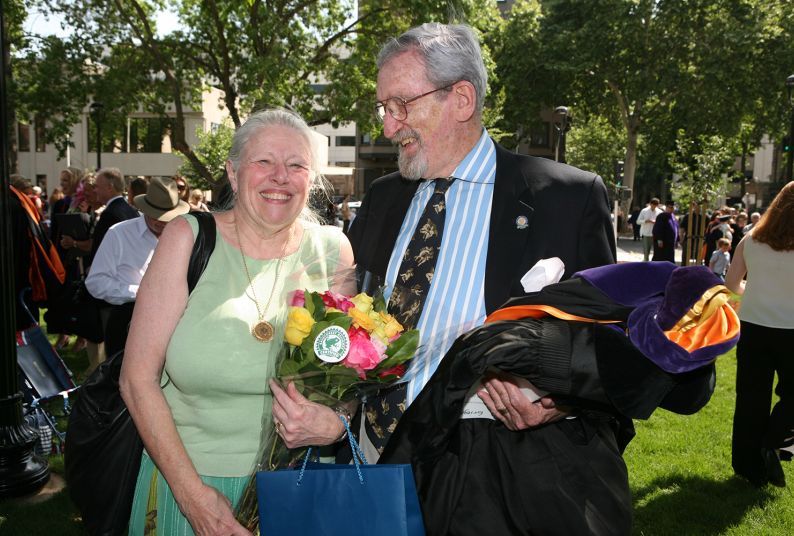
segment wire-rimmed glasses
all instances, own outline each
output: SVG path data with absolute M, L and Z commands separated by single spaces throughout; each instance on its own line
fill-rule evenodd
M 392 97 L 382 101 L 378 101 L 375 105 L 375 116 L 383 123 L 387 112 L 396 120 L 401 121 L 406 119 L 408 114 L 407 105 L 424 97 L 442 90 L 447 90 L 453 86 L 457 81 L 451 84 L 437 88 L 409 99 L 404 99 L 400 97 Z

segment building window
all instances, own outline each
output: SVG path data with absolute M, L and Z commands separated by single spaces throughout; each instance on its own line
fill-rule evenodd
M 18 122 L 18 133 L 17 138 L 18 152 L 30 152 L 30 125 L 22 122 Z
M 35 129 L 35 146 L 36 152 L 46 152 L 45 135 L 45 121 L 43 117 L 37 116 L 34 121 Z
M 103 121 L 100 125 L 102 138 L 101 142 L 102 152 L 111 153 L 120 153 L 128 152 L 127 147 L 127 132 L 124 124 L 111 124 L 107 121 Z M 97 139 L 96 124 L 94 120 L 94 116 L 88 115 L 88 141 L 87 146 L 89 152 L 96 152 L 96 143 Z
M 221 124 L 213 122 L 211 122 L 210 125 L 210 131 L 212 135 L 217 134 L 221 126 Z
M 41 187 L 43 192 L 47 193 L 47 175 L 45 174 L 36 174 L 35 177 L 35 184 Z
M 315 94 L 321 94 L 325 93 L 328 86 L 327 84 L 311 84 L 310 86 L 312 90 Z
M 336 136 L 336 146 L 354 147 L 356 141 L 355 136 Z
M 130 118 L 129 137 L 129 152 L 140 153 L 163 153 L 163 139 L 170 134 L 170 126 L 168 121 L 160 118 Z

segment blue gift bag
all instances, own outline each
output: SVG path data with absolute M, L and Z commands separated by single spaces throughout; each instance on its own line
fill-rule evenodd
M 425 536 L 424 526 L 411 466 L 406 464 L 367 465 L 354 456 L 355 465 L 326 464 L 309 462 L 310 450 L 301 468 L 258 472 L 256 478 L 261 536 L 367 536 L 375 534 L 379 536 Z M 360 449 L 349 433 L 354 453 L 360 454 Z

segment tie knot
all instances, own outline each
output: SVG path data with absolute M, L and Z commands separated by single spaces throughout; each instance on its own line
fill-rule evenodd
M 445 194 L 445 193 L 451 185 L 455 178 L 456 177 L 444 177 L 442 178 L 438 178 L 434 179 L 434 194 Z

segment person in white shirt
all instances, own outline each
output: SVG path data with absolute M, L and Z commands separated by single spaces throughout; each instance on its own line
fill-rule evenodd
M 160 235 L 170 220 L 191 210 L 188 204 L 180 199 L 176 184 L 172 179 L 155 177 L 148 186 L 147 193 L 134 197 L 134 204 L 142 212 L 141 216 L 115 224 L 109 229 L 96 254 L 86 281 L 86 287 L 91 295 L 107 304 L 100 312 L 105 336 L 106 354 L 112 356 L 124 347 L 127 331 L 139 285 L 152 257 Z
M 649 257 L 653 247 L 653 228 L 656 221 L 656 217 L 663 212 L 659 207 L 660 202 L 658 198 L 652 198 L 647 206 L 641 210 L 637 218 L 637 222 L 640 226 L 640 234 L 643 245 L 643 249 L 644 261 L 649 261 Z

